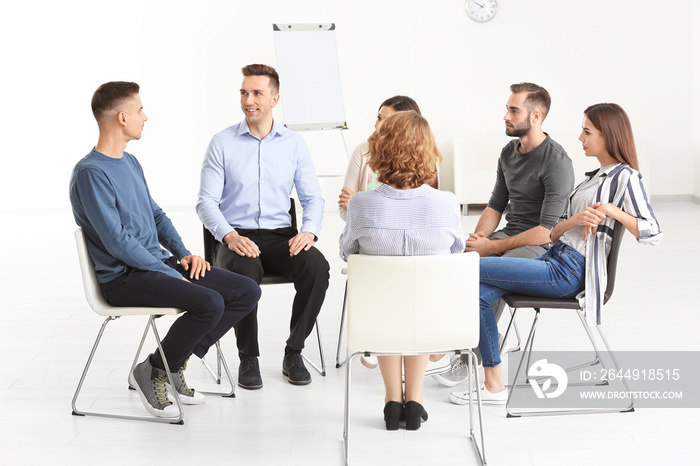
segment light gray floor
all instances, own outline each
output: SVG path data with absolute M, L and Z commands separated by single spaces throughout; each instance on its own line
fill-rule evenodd
M 239 389 L 235 399 L 208 397 L 205 406 L 187 406 L 184 426 L 70 416 L 70 401 L 101 321 L 88 307 L 83 297 L 73 238 L 75 226 L 69 212 L 36 212 L 29 214 L 0 214 L 2 247 L 0 335 L 4 362 L 0 379 L 0 464 L 167 464 L 342 465 L 342 435 L 344 370 L 333 367 L 344 282 L 336 242 L 343 226 L 336 213 L 327 213 L 319 246 L 331 263 L 331 283 L 320 319 L 329 371 L 325 379 L 314 372 L 311 386 L 292 387 L 281 374 L 281 361 L 293 289 L 289 286 L 266 287 L 260 306 L 263 389 L 251 392 Z M 503 409 L 484 407 L 488 462 L 493 465 L 660 464 L 695 464 L 700 453 L 698 411 L 687 409 L 638 409 L 636 413 L 517 419 L 507 419 Z M 700 205 L 688 203 L 659 203 L 655 207 L 666 237 L 657 248 L 638 245 L 628 236 L 623 246 L 617 291 L 606 309 L 604 325 L 612 345 L 618 350 L 700 350 L 700 313 L 693 293 L 700 283 L 699 258 Z M 385 432 L 382 419 L 383 391 L 379 370 L 369 371 L 358 365 L 354 381 L 354 465 L 425 465 L 478 464 L 466 437 L 467 410 L 447 402 L 448 389 L 426 379 L 424 403 L 431 417 L 418 432 Z M 144 318 L 124 318 L 110 324 L 80 407 L 145 413 L 135 393 L 127 390 L 126 374 L 145 322 Z M 584 348 L 580 326 L 573 315 L 549 315 L 542 321 L 537 348 L 562 350 Z M 192 209 L 169 209 L 170 215 L 192 251 L 201 254 L 201 228 Z M 191 361 L 187 376 L 191 386 L 205 388 L 207 384 L 200 363 Z M 233 334 L 221 342 L 235 372 L 238 368 Z M 523 311 L 521 328 L 529 327 L 532 311 Z M 478 217 L 464 217 L 464 229 L 469 232 Z M 314 341 L 306 342 L 310 357 L 318 357 Z M 158 323 L 164 333 L 168 317 Z

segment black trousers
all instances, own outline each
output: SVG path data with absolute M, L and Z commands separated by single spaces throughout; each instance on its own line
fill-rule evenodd
M 218 244 L 213 259 L 214 265 L 251 278 L 259 284 L 265 274 L 281 275 L 293 282 L 296 292 L 292 307 L 292 313 L 290 323 L 290 335 L 286 342 L 287 346 L 293 351 L 301 351 L 308 336 L 312 330 L 323 303 L 329 281 L 329 265 L 322 253 L 314 247 L 306 251 L 302 251 L 296 256 L 290 257 L 288 240 L 297 234 L 296 229 L 290 227 L 273 230 L 252 230 L 236 229 L 239 234 L 248 238 L 256 244 L 262 253 L 256 258 L 241 256 L 230 250 L 226 245 Z M 257 307 L 236 325 L 235 329 L 239 354 L 251 356 L 259 356 L 257 311 Z
M 162 341 L 162 345 L 170 370 L 176 373 L 192 353 L 201 358 L 207 353 L 208 349 L 242 319 L 254 309 L 261 295 L 260 287 L 249 278 L 220 269 L 212 268 L 205 276 L 188 283 L 181 279 L 174 278 L 159 272 L 135 270 L 100 286 L 108 303 L 116 306 L 175 307 L 185 311 L 172 325 Z M 173 256 L 165 263 L 187 278 L 188 274 Z M 156 367 L 164 368 L 161 356 L 156 349 L 154 356 Z

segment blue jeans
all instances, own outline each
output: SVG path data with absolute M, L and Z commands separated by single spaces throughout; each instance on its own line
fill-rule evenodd
M 491 306 L 505 295 L 513 293 L 539 297 L 572 298 L 584 289 L 585 281 L 585 257 L 574 249 L 561 242 L 557 242 L 547 253 L 539 257 L 530 259 L 511 257 L 485 257 L 480 260 L 480 337 L 479 347 L 484 367 L 498 367 L 501 363 L 497 322 Z

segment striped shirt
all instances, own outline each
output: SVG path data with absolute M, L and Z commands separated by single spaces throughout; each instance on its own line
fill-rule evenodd
M 350 254 L 387 255 L 402 256 L 446 254 L 463 252 L 465 247 L 465 238 L 462 228 L 459 204 L 456 197 L 453 193 L 437 190 L 425 184 L 414 189 L 399 190 L 386 185 L 381 185 L 376 190 L 356 193 L 351 198 L 348 206 L 346 227 L 339 240 L 340 254 L 345 261 Z
M 639 234 L 638 243 L 656 245 L 662 238 L 662 233 L 649 201 L 641 174 L 625 164 L 617 163 L 586 174 L 586 178 L 571 194 L 568 217 L 597 202 L 612 205 L 637 218 Z M 604 287 L 607 282 L 607 257 L 612 241 L 612 234 L 615 220 L 606 216 L 594 234 L 590 235 L 583 245 L 580 239 L 580 227 L 568 231 L 559 239 L 581 252 L 586 258 L 585 290 L 577 296 L 582 309 L 589 325 L 600 325 L 605 290 Z

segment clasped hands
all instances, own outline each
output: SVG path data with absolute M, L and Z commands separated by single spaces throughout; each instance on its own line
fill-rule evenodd
M 235 230 L 224 236 L 223 241 L 230 250 L 241 256 L 253 258 L 259 257 L 261 253 L 257 245 L 253 241 L 246 237 L 239 235 Z M 314 245 L 315 235 L 309 232 L 300 232 L 288 241 L 289 247 L 290 257 L 298 255 L 302 250 L 307 251 Z
M 598 202 L 573 215 L 571 219 L 574 223 L 582 228 L 581 236 L 586 239 L 597 230 L 599 224 L 603 221 L 606 216 L 608 216 L 613 208 L 610 204 L 603 204 Z
M 485 257 L 493 255 L 496 252 L 493 247 L 493 241 L 491 240 L 482 233 L 470 233 L 465 243 L 465 252 L 469 252 L 474 251 L 478 253 L 481 257 Z
M 353 191 L 348 188 L 343 187 L 340 194 L 338 203 L 339 207 L 347 209 L 348 205 L 350 199 L 354 193 Z

